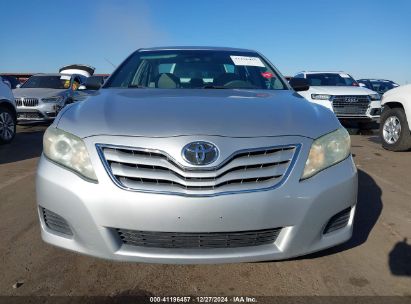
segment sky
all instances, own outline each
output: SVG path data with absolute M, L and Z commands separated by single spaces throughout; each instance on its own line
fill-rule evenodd
M 355 78 L 383 78 L 393 80 L 401 84 L 411 83 L 411 0 L 405 0 L 281 0 L 209 0 L 205 1 L 183 0 L 94 0 L 72 1 L 48 0 L 22 0 L 18 1 L 0 0 L 0 19 L 2 23 L 0 30 L 0 72 L 57 72 L 59 67 L 76 62 L 96 66 L 96 73 L 110 73 L 133 51 L 142 47 L 165 46 L 222 46 L 255 49 L 265 55 L 284 75 L 291 76 L 302 70 L 340 70 L 348 72 Z

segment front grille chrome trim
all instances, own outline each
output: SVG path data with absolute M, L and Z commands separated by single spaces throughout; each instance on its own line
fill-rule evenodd
M 39 104 L 39 99 L 37 98 L 33 98 L 23 97 L 21 98 L 15 98 L 15 102 L 17 107 L 37 107 Z
M 351 116 L 366 116 L 367 111 L 369 108 L 371 101 L 368 95 L 336 95 L 332 96 L 331 100 L 334 112 L 338 117 Z M 348 99 L 355 99 L 355 102 L 349 102 Z
M 123 245 L 151 248 L 182 249 L 220 249 L 233 248 L 250 247 L 266 245 L 274 245 L 282 229 L 282 227 L 268 229 L 245 231 L 219 232 L 165 232 L 132 230 L 116 228 L 112 229 L 120 239 Z
M 208 197 L 233 194 L 266 191 L 272 190 L 281 187 L 288 179 L 290 174 L 293 169 L 301 150 L 301 144 L 294 144 L 273 146 L 261 148 L 239 150 L 230 155 L 229 157 L 217 166 L 204 168 L 200 167 L 186 167 L 180 164 L 167 153 L 161 150 L 108 144 L 97 143 L 95 146 L 101 161 L 106 171 L 110 178 L 116 186 L 124 190 L 135 192 L 151 193 L 192 197 Z M 104 153 L 104 149 L 114 149 L 136 151 L 140 151 L 143 153 L 151 153 L 154 155 L 158 155 L 165 160 L 178 168 L 183 172 L 194 175 L 199 172 L 213 175 L 213 171 L 215 172 L 222 168 L 239 155 L 246 153 L 254 153 L 259 151 L 276 149 L 281 150 L 294 150 L 288 166 L 280 179 L 276 183 L 271 185 L 268 181 L 263 181 L 263 188 L 251 189 L 228 189 L 225 191 L 206 193 L 189 193 L 180 191 L 168 190 L 158 190 L 139 188 L 128 186 L 119 180 L 114 174 L 111 166 Z M 207 190 L 215 190 L 211 188 Z M 204 189 L 199 188 L 200 191 Z M 189 190 L 187 187 L 185 190 Z

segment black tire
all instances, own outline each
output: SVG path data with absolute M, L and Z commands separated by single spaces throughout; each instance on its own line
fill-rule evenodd
M 381 141 L 382 141 L 382 145 L 384 149 L 397 152 L 410 150 L 411 146 L 411 135 L 406 115 L 403 108 L 385 108 L 381 114 L 380 123 L 380 128 L 379 132 Z M 396 118 L 399 122 L 401 127 L 398 140 L 393 142 L 389 142 L 385 139 L 384 134 L 384 129 L 388 119 L 391 119 L 392 117 Z
M 11 142 L 15 136 L 16 132 L 16 119 L 13 112 L 6 108 L 2 107 L 0 107 L 0 144 L 7 144 Z

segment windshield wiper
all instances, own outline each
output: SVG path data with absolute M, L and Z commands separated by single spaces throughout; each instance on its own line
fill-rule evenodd
M 201 88 L 206 89 L 228 89 L 227 87 L 223 86 L 210 85 L 206 85 Z

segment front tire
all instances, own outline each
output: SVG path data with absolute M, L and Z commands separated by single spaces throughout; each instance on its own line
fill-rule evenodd
M 386 108 L 381 115 L 380 130 L 380 136 L 382 143 L 383 148 L 392 151 L 396 151 L 396 152 L 409 150 L 411 147 L 411 135 L 405 112 L 402 108 Z
M 0 144 L 6 144 L 11 142 L 15 136 L 16 132 L 16 122 L 13 114 L 10 110 L 3 108 L 0 107 Z

